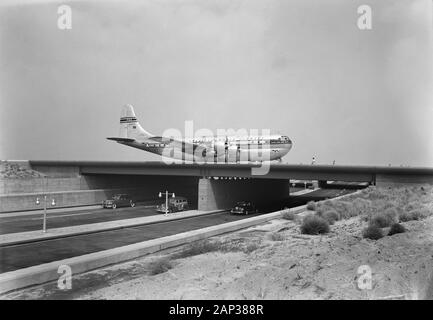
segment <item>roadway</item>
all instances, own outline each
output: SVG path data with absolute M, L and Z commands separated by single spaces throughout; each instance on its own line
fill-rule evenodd
M 66 213 L 56 212 L 58 213 L 53 213 L 47 212 L 47 228 L 57 228 L 81 225 L 94 223 L 128 219 L 151 216 L 158 214 L 154 207 L 137 206 L 133 208 L 128 207 L 113 209 L 78 210 Z M 0 220 L 0 234 L 5 234 L 21 232 L 42 230 L 43 216 L 42 212 L 34 215 L 21 216 L 1 217 Z
M 299 206 L 305 204 L 309 201 L 318 201 L 330 198 L 336 197 L 355 192 L 357 190 L 353 189 L 321 189 L 311 190 L 311 192 L 306 194 L 294 196 L 290 196 L 284 204 L 289 207 L 294 207 Z M 303 190 L 302 188 L 290 188 L 290 193 L 298 191 Z
M 68 258 L 118 247 L 188 231 L 238 220 L 257 215 L 253 214 L 247 216 L 241 215 L 232 215 L 227 212 L 221 212 L 204 216 L 164 222 L 141 226 L 108 231 L 57 239 L 41 241 L 31 243 L 1 247 L 0 250 L 0 273 L 11 271 L 23 268 Z

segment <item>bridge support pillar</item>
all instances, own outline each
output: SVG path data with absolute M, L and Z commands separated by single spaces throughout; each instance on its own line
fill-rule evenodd
M 198 189 L 198 210 L 206 211 L 231 208 L 237 201 L 250 201 L 259 206 L 274 206 L 278 209 L 280 203 L 289 196 L 289 180 L 275 179 L 248 179 L 234 180 L 220 179 L 216 180 L 212 179 L 200 178 Z

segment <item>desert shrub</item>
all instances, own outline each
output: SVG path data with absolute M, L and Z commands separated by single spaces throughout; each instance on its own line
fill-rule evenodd
M 321 213 L 321 217 L 327 221 L 330 225 L 332 225 L 337 221 L 339 220 L 339 216 L 338 212 L 332 209 L 325 211 L 322 215 Z
M 370 221 L 370 225 L 374 225 L 380 228 L 388 227 L 397 221 L 394 218 L 394 217 L 393 213 L 387 213 L 389 214 L 383 213 L 378 213 L 373 216 Z
M 261 246 L 257 243 L 254 242 L 249 244 L 243 249 L 244 253 L 250 253 L 258 249 Z
M 282 218 L 288 220 L 296 220 L 297 216 L 295 213 L 291 212 L 285 212 L 282 214 Z
M 301 233 L 306 234 L 315 235 L 327 233 L 330 231 L 329 224 L 326 220 L 319 216 L 315 215 L 309 215 L 304 218 L 301 227 Z
M 364 229 L 362 234 L 363 238 L 365 238 L 373 240 L 377 240 L 383 237 L 384 236 L 382 231 L 381 228 L 376 225 L 371 225 Z
M 281 233 L 274 232 L 269 235 L 269 236 L 272 241 L 281 241 L 285 240 L 284 234 L 283 236 Z
M 398 223 L 393 223 L 395 224 L 392 224 L 388 234 L 390 236 L 399 233 L 404 233 L 406 230 L 403 225 L 402 225 Z
M 321 211 L 319 210 L 325 211 L 333 208 L 333 202 L 329 200 L 324 200 L 326 201 L 322 201 L 316 202 L 316 211 Z
M 393 222 L 393 221 L 389 219 L 389 217 L 382 213 L 378 213 L 373 216 L 370 221 L 370 226 L 376 226 L 380 228 L 385 228 L 390 226 Z
M 310 210 L 312 211 L 316 210 L 316 203 L 313 201 L 309 201 L 307 204 L 306 208 L 308 209 L 306 210 Z
M 415 209 L 409 212 L 410 215 L 414 217 L 416 217 L 418 218 L 413 220 L 420 220 L 425 218 L 431 215 L 431 210 L 430 210 L 426 207 L 422 207 L 424 208 L 416 209 Z
M 173 268 L 172 262 L 171 262 L 169 258 L 165 257 L 163 258 L 161 258 L 155 261 L 150 264 L 150 273 L 151 275 L 155 275 L 163 273 Z
M 420 220 L 421 218 L 421 216 L 420 211 L 416 210 L 413 210 L 409 212 L 402 212 L 399 216 L 399 221 L 401 222 L 405 222 L 415 220 Z

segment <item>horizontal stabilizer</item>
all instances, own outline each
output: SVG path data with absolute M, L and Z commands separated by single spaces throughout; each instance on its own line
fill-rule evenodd
M 135 140 L 136 139 L 126 138 L 110 137 L 109 137 L 106 139 L 111 140 L 119 142 L 134 142 Z

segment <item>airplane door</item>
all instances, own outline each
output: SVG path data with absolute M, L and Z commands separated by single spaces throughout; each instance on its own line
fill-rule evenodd
M 217 147 L 215 141 L 216 140 L 212 140 L 211 146 L 211 150 L 213 150 L 213 162 L 216 163 L 217 161 L 217 156 L 218 158 L 217 151 Z
M 228 155 L 229 151 L 228 153 L 228 139 L 226 136 L 225 145 L 225 156 L 224 154 L 225 158 L 225 163 L 228 163 L 229 158 Z

